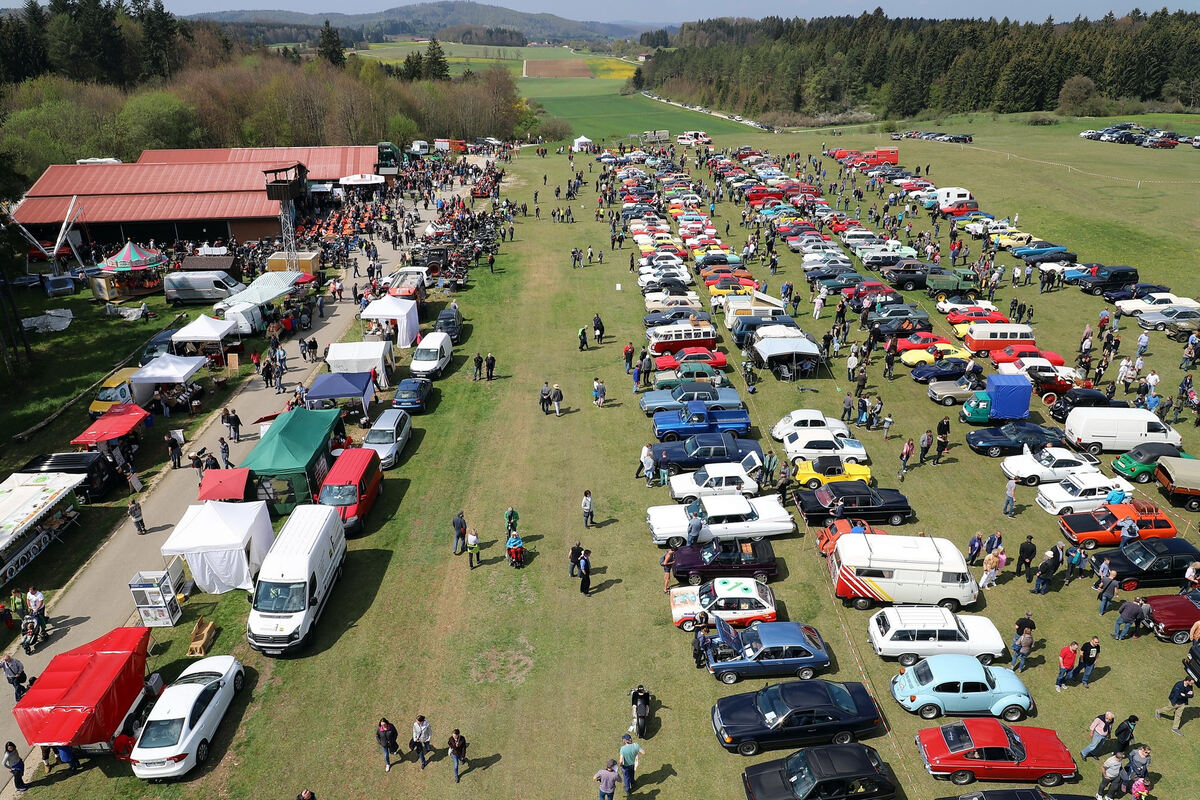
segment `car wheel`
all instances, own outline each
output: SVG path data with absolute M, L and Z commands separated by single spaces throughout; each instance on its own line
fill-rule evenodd
M 756 742 L 750 741 L 738 743 L 737 750 L 738 753 L 744 756 L 754 756 L 758 751 L 758 746 Z
M 947 610 L 953 613 L 959 611 L 960 605 L 957 600 L 950 598 L 940 600 L 937 604 L 938 606 Z
M 1190 642 L 1189 630 L 1181 630 L 1173 634 L 1171 638 L 1172 642 L 1179 645 L 1186 645 Z
M 977 660 L 984 666 L 990 665 L 994 659 L 994 655 L 987 653 L 977 655 Z
M 767 574 L 763 572 L 757 572 L 752 575 L 754 580 L 764 584 L 768 583 L 769 578 Z
M 848 731 L 841 731 L 833 735 L 832 740 L 834 744 L 844 745 L 849 744 L 855 739 L 852 733 Z
M 976 357 L 981 358 L 988 358 L 991 351 L 985 350 L 977 350 L 975 353 Z
M 1143 472 L 1134 477 L 1134 482 L 1143 484 L 1148 483 L 1152 480 L 1153 476 L 1153 472 Z
M 679 441 L 679 434 L 672 432 L 668 432 L 663 435 L 663 441 Z
M 939 291 L 934 295 L 936 302 L 942 302 L 946 301 L 948 297 L 947 293 L 943 291 Z
M 916 663 L 920 658 L 918 655 L 910 653 L 906 653 L 899 656 L 898 661 L 903 667 L 909 667 Z
M 1056 773 L 1044 775 L 1037 780 L 1038 784 L 1044 787 L 1054 787 L 1063 783 L 1063 776 Z
M 911 291 L 915 289 L 915 283 L 911 281 L 906 281 L 901 287 L 903 291 Z
M 669 537 L 665 545 L 670 549 L 675 550 L 684 545 L 686 540 L 681 537 Z
M 891 515 L 888 519 L 888 524 L 892 526 L 897 526 L 903 524 L 905 519 L 904 515 L 898 513 Z
M 1098 545 L 1097 540 L 1093 539 L 1086 539 L 1079 542 L 1080 546 L 1087 550 L 1094 550 Z
M 1157 323 L 1154 328 L 1155 331 L 1165 331 L 1166 327 L 1165 323 Z
M 1073 508 L 1069 506 L 1066 506 L 1059 510 L 1058 514 L 1059 516 L 1068 515 L 1073 513 Z
M 1001 713 L 1001 717 L 1008 722 L 1016 722 L 1020 720 L 1025 716 L 1025 712 L 1020 706 L 1014 705 L 1009 706 L 1004 708 Z
M 1051 406 L 1057 401 L 1058 397 L 1054 392 L 1048 392 L 1041 397 L 1042 401 L 1047 407 Z
M 816 673 L 815 669 L 810 667 L 805 667 L 797 670 L 796 673 L 796 677 L 801 680 L 811 680 L 815 677 Z
M 681 622 L 680 627 L 684 632 L 690 633 L 694 632 L 696 627 L 696 623 L 694 619 L 688 619 Z
M 859 463 L 858 459 L 855 457 L 848 457 L 843 460 L 847 464 L 855 465 Z
M 870 610 L 874 605 L 874 601 L 869 598 L 863 598 L 856 598 L 852 601 L 852 605 L 855 609 L 863 611 Z
M 994 458 L 998 457 L 1002 455 L 1002 449 L 998 446 L 994 446 L 987 448 L 986 453 L 989 457 Z
M 688 495 L 681 498 L 681 503 L 685 505 L 689 505 L 698 500 L 698 496 L 694 495 Z
M 677 475 L 681 473 L 681 468 L 677 465 L 673 464 L 668 467 L 668 475 L 673 476 Z
M 971 783 L 976 779 L 972 772 L 965 770 L 959 770 L 950 775 L 949 780 L 956 785 L 966 785 Z
M 1098 442 L 1089 443 L 1086 447 L 1088 453 L 1094 456 L 1100 456 L 1103 450 L 1102 445 Z
M 735 672 L 723 672 L 718 677 L 721 682 L 725 684 L 730 685 L 737 683 L 740 679 L 740 675 Z
M 696 586 L 702 584 L 703 578 L 700 574 L 692 573 L 687 576 L 687 582 L 689 585 Z
M 1200 500 L 1196 499 L 1189 499 L 1185 505 L 1185 508 L 1190 511 L 1196 511 L 1200 510 Z
M 239 670 L 234 677 L 233 688 L 235 693 L 241 691 L 244 687 L 245 680 L 244 671 Z
M 955 405 L 955 399 L 951 396 L 947 396 L 940 401 L 942 405 L 947 407 L 951 407 Z
M 737 439 L 739 435 L 737 431 L 733 430 L 731 430 L 726 432 L 732 437 L 730 438 Z
M 1136 580 L 1126 580 L 1121 583 L 1120 588 L 1124 591 L 1136 591 L 1140 583 Z
M 208 759 L 210 747 L 208 740 L 202 740 L 198 745 L 196 751 L 196 763 L 198 766 L 204 764 Z
M 1095 287 L 1091 289 L 1090 293 L 1095 296 L 1100 296 L 1104 290 L 1100 287 Z
M 1023 479 L 1023 483 L 1027 486 L 1031 487 L 1036 486 L 1040 484 L 1040 480 L 1039 476 L 1035 475 L 1030 475 Z
M 821 481 L 815 478 L 808 481 L 805 485 L 807 489 L 814 490 L 821 488 Z
M 929 720 L 935 719 L 941 715 L 941 709 L 935 704 L 930 703 L 922 706 L 918 709 L 918 714 L 922 719 Z

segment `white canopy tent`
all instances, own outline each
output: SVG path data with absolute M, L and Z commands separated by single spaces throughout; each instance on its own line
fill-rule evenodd
M 386 180 L 384 176 L 372 174 L 355 174 L 340 178 L 338 183 L 342 186 L 355 186 L 378 185 L 384 184 Z
M 66 498 L 71 490 L 87 478 L 86 474 L 62 473 L 13 473 L 0 484 L 0 551 L 4 551 L 18 538 L 33 526 L 62 500 Z
M 172 335 L 172 342 L 177 343 L 194 342 L 192 343 L 219 342 L 230 334 L 236 331 L 237 325 L 234 321 L 221 320 L 202 315 Z
M 391 388 L 390 375 L 394 367 L 391 348 L 387 342 L 373 341 L 369 342 L 341 342 L 330 344 L 326 361 L 332 373 L 370 372 L 374 368 L 379 388 L 384 389 Z
M 291 291 L 296 282 L 304 274 L 297 271 L 271 271 L 262 274 L 251 283 L 245 290 L 215 304 L 214 311 L 220 313 L 235 305 L 242 304 L 262 305 L 273 301 Z
M 365 320 L 395 321 L 397 326 L 397 338 L 396 345 L 402 348 L 411 347 L 417 335 L 419 324 L 417 307 L 415 302 L 390 295 L 385 295 L 369 304 L 360 317 Z
M 177 384 L 184 383 L 208 363 L 208 359 L 202 356 L 188 357 L 178 356 L 171 354 L 163 354 L 153 359 L 135 373 L 130 379 L 133 384 Z
M 164 558 L 179 554 L 184 557 L 198 587 L 206 593 L 223 593 L 234 589 L 253 590 L 253 578 L 274 541 L 274 535 L 266 502 L 228 502 L 208 501 L 202 505 L 191 505 L 160 550 Z
M 573 152 L 582 152 L 587 146 L 592 144 L 593 140 L 585 136 L 580 136 L 574 140 L 571 148 Z

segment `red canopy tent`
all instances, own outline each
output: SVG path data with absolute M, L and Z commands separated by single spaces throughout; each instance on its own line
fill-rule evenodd
M 222 501 L 243 501 L 249 498 L 250 470 L 245 468 L 236 468 L 232 469 L 205 469 L 197 498 L 201 501 L 209 500 Z
M 13 710 L 17 723 L 29 745 L 80 746 L 109 742 L 117 733 L 127 713 L 143 693 L 150 629 L 124 627 L 115 629 L 94 641 L 55 656 Z
M 149 412 L 139 406 L 132 404 L 117 404 L 112 406 L 81 434 L 71 441 L 72 444 L 91 445 L 121 437 L 131 432 L 145 419 L 150 416 Z

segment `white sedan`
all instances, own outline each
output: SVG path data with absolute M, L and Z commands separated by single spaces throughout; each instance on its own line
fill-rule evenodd
M 762 463 L 757 453 L 751 452 L 740 462 L 722 462 L 707 464 L 695 472 L 675 475 L 670 478 L 669 491 L 671 498 L 689 504 L 703 496 L 739 494 L 749 497 L 758 493 L 759 486 L 757 480 Z
M 1133 486 L 1121 477 L 1110 477 L 1097 473 L 1079 473 L 1072 475 L 1058 483 L 1048 483 L 1041 486 L 1036 497 L 1036 503 L 1043 510 L 1053 515 L 1064 515 L 1091 512 L 1111 502 L 1119 503 L 1133 496 Z M 1118 499 L 1110 499 L 1114 491 L 1124 496 Z
M 815 429 L 798 429 L 787 432 L 783 438 L 786 455 L 790 461 L 810 460 L 825 456 L 834 456 L 839 458 L 845 463 L 866 463 L 869 459 L 864 445 L 855 439 L 838 437 L 831 430 Z
M 948 298 L 937 302 L 936 307 L 938 312 L 945 314 L 972 308 L 981 308 L 989 312 L 998 310 L 993 303 L 983 300 L 979 300 L 958 302 Z
M 1026 453 L 1005 458 L 1001 463 L 1001 469 L 1006 477 L 1013 478 L 1026 485 L 1033 486 L 1042 483 L 1057 483 L 1074 474 L 1088 472 L 1099 472 L 1099 460 L 1090 454 L 1059 447 L 1046 447 L 1036 454 Z
M 212 740 L 236 693 L 243 688 L 245 679 L 243 665 L 233 656 L 212 656 L 193 663 L 157 699 L 130 755 L 130 762 L 135 776 L 145 780 L 179 777 L 208 760 Z
M 760 539 L 768 536 L 785 535 L 796 530 L 796 523 L 775 493 L 762 497 L 748 498 L 739 494 L 703 496 L 687 506 L 676 504 L 652 507 L 647 510 L 647 522 L 655 544 L 676 548 L 685 545 L 690 514 L 696 513 L 703 524 L 697 541 L 702 544 L 715 539 Z
M 639 274 L 638 281 L 639 287 L 644 287 L 653 283 L 658 283 L 664 280 L 678 280 L 686 285 L 694 282 L 694 279 L 688 271 L 684 268 L 665 268 L 663 269 L 650 271 Z
M 1172 306 L 1192 308 L 1200 308 L 1200 302 L 1186 297 L 1180 297 L 1168 292 L 1150 293 L 1140 298 L 1117 301 L 1115 305 L 1124 315 L 1135 316 L 1148 311 L 1159 311 Z

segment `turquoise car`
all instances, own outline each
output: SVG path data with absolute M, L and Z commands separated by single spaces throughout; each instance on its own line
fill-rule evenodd
M 915 713 L 924 719 L 930 720 L 946 714 L 960 716 L 996 716 L 1010 722 L 1020 721 L 1035 708 L 1032 696 L 1019 676 L 1011 669 L 983 665 L 972 655 L 933 655 L 903 670 L 890 681 L 892 697 L 907 711 Z

